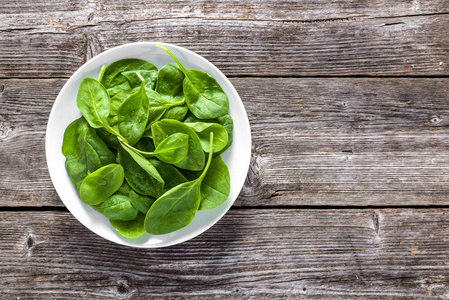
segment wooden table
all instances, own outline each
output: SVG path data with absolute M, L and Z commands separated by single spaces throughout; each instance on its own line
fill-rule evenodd
M 99 298 L 159 298 L 163 297 L 245 299 L 251 298 L 372 299 L 449 299 L 449 0 L 351 0 L 343 0 L 153 1 L 145 5 L 143 1 L 69 0 L 23 1 L 1 0 L 0 9 L 0 299 Z M 46 166 L 44 144 L 46 126 L 50 110 L 59 91 L 72 73 L 90 58 L 111 47 L 135 41 L 161 41 L 178 44 L 201 54 L 222 70 L 236 87 L 248 112 L 252 130 L 252 162 L 245 186 L 232 209 L 210 230 L 189 242 L 162 249 L 146 250 L 123 247 L 100 238 L 81 225 L 66 209 L 53 188 Z

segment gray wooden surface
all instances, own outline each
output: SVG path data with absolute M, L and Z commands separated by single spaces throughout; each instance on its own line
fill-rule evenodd
M 145 4 L 141 1 L 47 0 L 28 2 L 5 0 L 0 2 L 0 253 L 0 299 L 103 298 L 141 299 L 170 297 L 195 298 L 267 299 L 272 298 L 313 299 L 449 299 L 449 2 L 441 0 L 393 0 L 215 1 L 155 1 Z M 242 98 L 250 119 L 253 145 L 251 167 L 244 187 L 233 208 L 211 229 L 191 241 L 167 248 L 150 250 L 128 248 L 105 241 L 82 226 L 65 208 L 54 190 L 46 168 L 44 142 L 48 116 L 57 94 L 72 73 L 90 58 L 106 49 L 129 42 L 154 40 L 175 43 L 197 52 L 219 67 L 231 80 Z

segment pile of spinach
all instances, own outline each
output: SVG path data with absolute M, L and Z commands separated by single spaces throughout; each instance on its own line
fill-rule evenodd
M 228 169 L 220 155 L 232 145 L 233 120 L 228 113 L 229 103 L 227 96 L 215 79 L 208 74 L 199 70 L 187 70 L 167 48 L 157 45 L 171 56 L 175 62 L 164 66 L 159 70 L 150 62 L 135 58 L 123 59 L 102 67 L 98 79 L 87 77 L 81 82 L 76 99 L 82 117 L 71 123 L 65 130 L 62 151 L 66 159 L 65 165 L 69 176 L 82 202 L 91 206 L 109 219 L 112 226 L 122 235 L 129 238 L 137 238 L 146 232 L 155 235 L 170 233 L 186 226 L 193 220 L 197 210 L 213 209 L 226 201 L 230 192 L 230 177 Z

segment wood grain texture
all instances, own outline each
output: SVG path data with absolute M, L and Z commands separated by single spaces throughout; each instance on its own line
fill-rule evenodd
M 449 295 L 449 209 L 405 210 L 296 210 L 231 210 L 216 225 L 200 236 L 188 242 L 167 248 L 148 250 L 123 247 L 104 240 L 86 229 L 67 212 L 0 212 L 0 238 L 2 242 L 0 266 L 0 292 L 5 299 L 52 298 L 104 298 L 139 299 L 174 297 L 198 299 L 203 297 L 253 299 L 289 298 L 294 299 L 411 299 L 446 299 Z
M 42 27 L 12 28 L 10 24 L 0 24 L 0 78 L 37 78 L 68 77 L 93 56 L 113 47 L 127 43 L 141 41 L 162 41 L 181 45 L 204 56 L 229 76 L 336 76 L 359 75 L 382 76 L 388 75 L 399 76 L 449 76 L 449 37 L 446 33 L 449 23 L 449 14 L 432 15 L 420 15 L 411 17 L 346 19 L 326 22 L 301 22 L 285 20 L 263 20 L 184 18 L 159 18 L 151 20 L 136 16 L 135 20 L 110 20 L 75 25 L 62 21 L 48 21 L 50 25 Z
M 253 153 L 249 176 L 237 202 L 236 206 L 323 205 L 329 206 L 449 205 L 449 79 L 445 78 L 426 79 L 326 78 L 235 78 L 231 80 L 240 95 L 249 115 L 252 131 Z M 54 101 L 65 80 L 0 80 L 0 162 L 0 206 L 63 206 L 54 190 L 46 168 L 44 148 L 44 138 L 48 116 Z
M 144 5 L 141 1 L 133 0 L 126 1 L 84 0 L 75 1 L 41 0 L 30 3 L 19 3 L 13 0 L 3 0 L 0 4 L 0 13 L 1 25 L 7 30 L 39 28 L 55 28 L 57 24 L 67 28 L 88 25 L 92 26 L 104 22 L 126 22 L 148 20 L 189 18 L 215 20 L 270 20 L 308 22 L 342 21 L 351 18 L 378 18 L 449 13 L 449 4 L 443 0 L 410 1 L 358 0 L 345 1 L 333 0 L 306 0 L 302 1 L 286 0 L 279 1 L 271 0 L 231 1 L 218 0 L 213 2 L 202 0 L 193 2 L 184 0 L 178 1 L 152 1 L 150 5 Z

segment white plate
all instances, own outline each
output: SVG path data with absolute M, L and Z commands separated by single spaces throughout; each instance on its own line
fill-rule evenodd
M 159 68 L 168 63 L 173 63 L 172 58 L 163 50 L 156 47 L 154 42 L 141 42 L 122 45 L 104 52 L 88 61 L 74 73 L 61 90 L 52 108 L 47 126 L 46 139 L 46 155 L 49 172 L 57 193 L 69 211 L 86 227 L 103 238 L 120 244 L 134 247 L 151 248 L 164 247 L 180 243 L 195 237 L 205 231 L 217 222 L 228 210 L 232 206 L 243 186 L 249 168 L 251 149 L 251 136 L 249 122 L 244 106 L 237 92 L 231 83 L 222 72 L 206 59 L 193 52 L 181 47 L 164 43 L 158 43 L 168 48 L 187 69 L 199 69 L 211 74 L 221 86 L 228 96 L 230 104 L 229 113 L 234 121 L 233 145 L 221 156 L 229 168 L 231 179 L 231 194 L 225 203 L 214 209 L 205 211 L 198 211 L 192 223 L 178 231 L 169 234 L 153 236 L 146 233 L 138 239 L 129 239 L 122 236 L 115 231 L 105 217 L 90 207 L 81 202 L 65 170 L 65 158 L 61 151 L 64 131 L 71 122 L 82 115 L 76 105 L 76 95 L 81 81 L 85 76 L 98 77 L 101 66 L 125 58 L 141 58 L 153 63 Z

